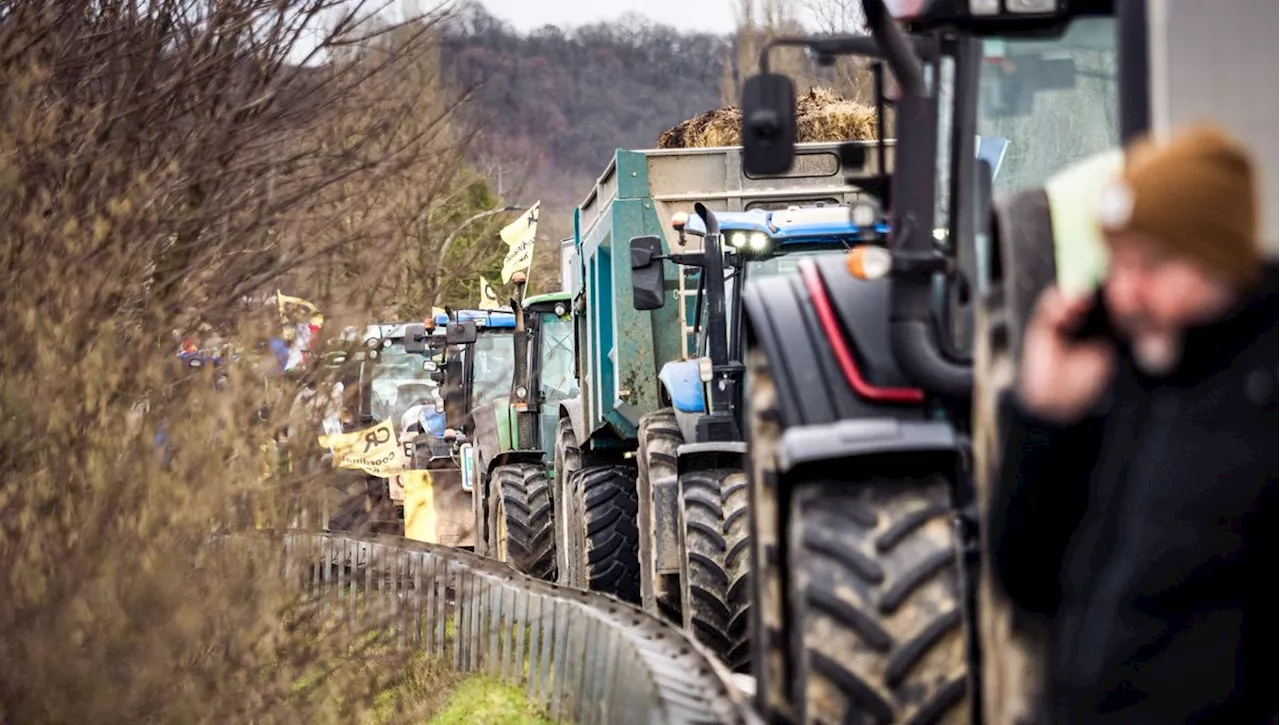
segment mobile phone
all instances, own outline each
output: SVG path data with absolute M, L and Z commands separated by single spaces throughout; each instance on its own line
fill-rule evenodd
M 1103 295 L 1100 289 L 1093 295 L 1091 308 L 1085 317 L 1076 328 L 1067 333 L 1067 338 L 1078 341 L 1105 339 L 1116 341 L 1120 339 L 1118 332 L 1112 324 L 1105 303 Z

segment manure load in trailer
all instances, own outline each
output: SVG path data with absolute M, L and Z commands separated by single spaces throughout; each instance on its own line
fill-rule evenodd
M 796 101 L 796 137 L 799 142 L 840 142 L 850 140 L 868 141 L 876 138 L 876 113 L 873 107 L 839 97 L 827 89 L 814 88 Z M 741 145 L 742 110 L 737 107 L 726 107 L 706 112 L 679 124 L 661 134 L 658 146 L 663 149 L 724 147 Z

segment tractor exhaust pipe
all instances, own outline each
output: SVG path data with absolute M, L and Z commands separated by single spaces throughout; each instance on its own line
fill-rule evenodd
M 937 107 L 929 98 L 921 64 L 909 41 L 885 8 L 882 0 L 863 0 L 863 10 L 872 35 L 881 49 L 902 91 L 897 107 L 898 127 L 896 170 L 892 179 L 891 202 L 893 216 L 891 250 L 905 257 L 923 258 L 936 254 L 932 240 L 933 217 L 936 191 Z M 917 385 L 932 393 L 947 396 L 968 396 L 972 388 L 972 368 L 949 361 L 942 353 L 932 314 L 932 274 L 907 274 L 892 276 L 890 335 L 892 353 L 908 377 Z

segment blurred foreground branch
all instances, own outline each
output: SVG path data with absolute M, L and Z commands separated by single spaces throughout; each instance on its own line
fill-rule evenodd
M 395 226 L 386 204 L 409 176 L 454 178 L 466 136 L 450 122 L 459 101 L 428 77 L 410 94 L 397 74 L 435 54 L 435 11 L 390 28 L 370 21 L 383 3 L 324 0 L 27 0 L 0 3 L 0 415 L 0 633 L 0 722 L 354 722 L 401 672 L 375 642 L 320 636 L 324 624 L 267 573 L 210 560 L 204 546 L 212 527 L 233 524 L 229 510 L 246 499 L 270 516 L 272 499 L 306 494 L 305 462 L 282 474 L 270 447 L 272 428 L 251 422 L 265 402 L 289 407 L 301 384 L 271 372 L 271 360 L 258 345 L 279 322 L 240 302 L 285 281 L 311 285 L 341 269 L 341 284 L 325 287 L 326 304 L 360 311 L 358 293 L 375 288 L 382 269 L 363 255 Z M 204 376 L 174 365 L 173 330 L 192 330 L 204 322 L 236 342 L 243 354 L 221 393 Z

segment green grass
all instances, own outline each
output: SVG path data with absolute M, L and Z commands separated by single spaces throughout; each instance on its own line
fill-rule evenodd
M 452 666 L 430 656 L 419 656 L 412 661 L 407 676 L 397 681 L 394 686 L 382 692 L 376 697 L 371 725 L 391 725 L 406 722 L 406 720 L 422 722 L 445 709 L 450 703 L 458 685 L 464 681 L 464 675 L 453 670 Z
M 519 689 L 505 685 L 486 676 L 474 675 L 460 683 L 453 692 L 444 708 L 429 721 L 428 725 L 551 725 L 552 721 L 545 718 L 540 710 L 526 699 L 525 694 Z
M 416 723 L 430 725 L 550 725 L 540 708 L 529 702 L 523 689 L 506 685 L 489 675 L 460 673 L 454 669 L 451 652 L 442 659 L 422 651 L 398 660 L 399 675 L 374 697 L 372 712 L 360 720 L 362 725 L 390 725 L 402 723 Z M 350 647 L 353 654 L 362 651 L 376 656 L 356 665 L 370 674 L 397 660 L 389 643 L 371 641 L 378 633 L 370 631 L 357 634 Z M 325 663 L 318 662 L 294 682 L 294 695 L 301 695 L 323 677 Z M 446 636 L 452 641 L 455 633 L 455 617 L 450 617 L 445 622 Z M 339 631 L 347 625 L 334 620 L 329 626 Z M 382 662 L 375 654 L 385 649 L 388 658 Z M 522 664 L 527 674 L 529 665 L 527 656 Z M 526 641 L 531 634 L 526 630 Z

